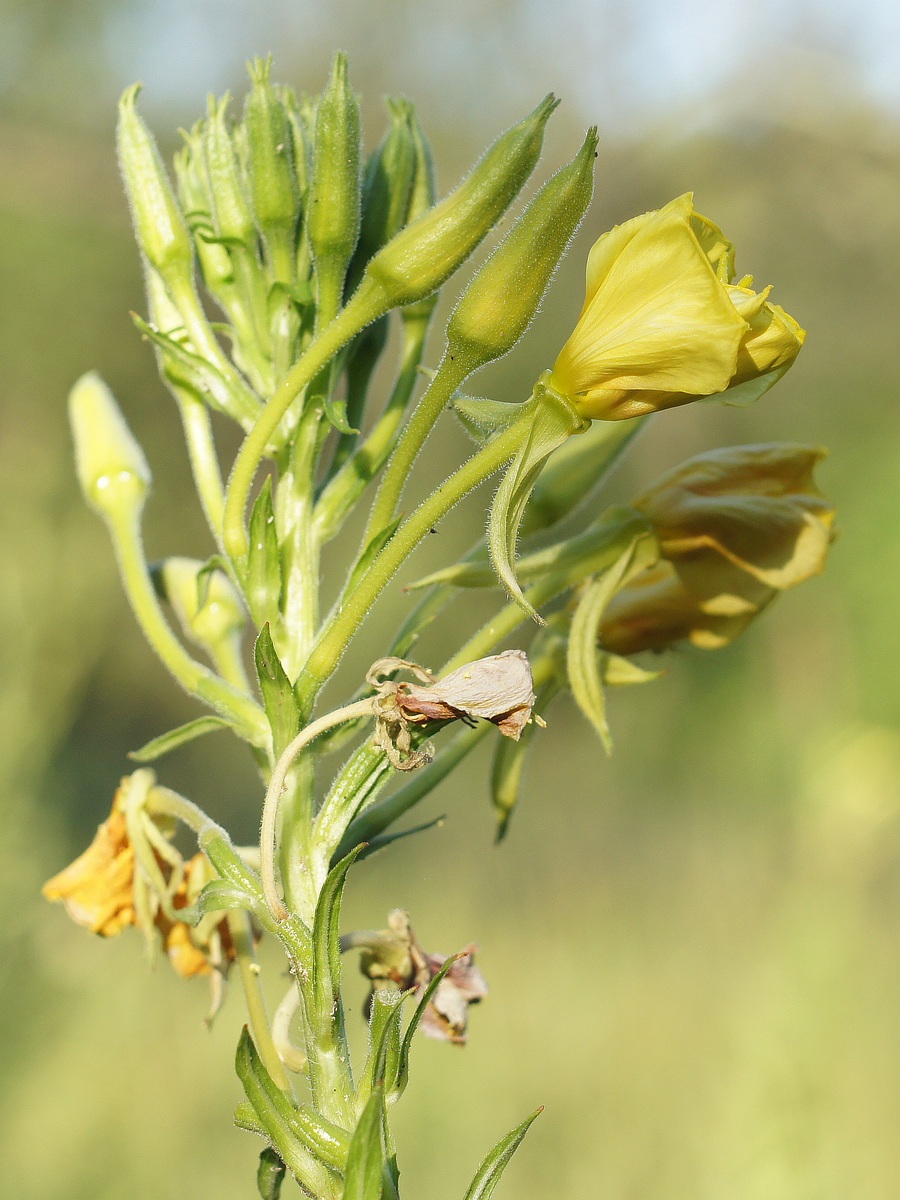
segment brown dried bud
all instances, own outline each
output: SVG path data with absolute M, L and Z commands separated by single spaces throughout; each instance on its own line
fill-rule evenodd
M 516 740 L 530 719 L 535 696 L 531 671 L 527 657 L 522 650 L 509 650 L 500 654 L 477 660 L 452 672 L 444 678 L 428 685 L 400 683 L 396 697 L 398 706 L 409 719 L 446 720 L 465 718 L 483 718 L 497 725 L 501 733 Z

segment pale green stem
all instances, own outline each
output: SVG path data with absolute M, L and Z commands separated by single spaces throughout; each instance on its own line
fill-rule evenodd
M 207 703 L 221 715 L 236 723 L 254 746 L 266 746 L 269 735 L 268 723 L 262 710 L 249 696 L 237 690 L 189 655 L 172 631 L 164 616 L 155 592 L 143 551 L 138 518 L 130 513 L 118 519 L 110 518 L 108 523 L 113 539 L 119 568 L 125 591 L 135 617 L 147 640 L 167 668 L 186 691 Z
M 322 490 L 315 511 L 315 522 L 319 538 L 322 544 L 336 535 L 344 519 L 375 474 L 380 470 L 393 447 L 417 379 L 429 323 L 428 317 L 404 320 L 401 366 L 392 394 L 382 414 L 362 444 L 358 446 Z
M 176 386 L 176 397 L 181 418 L 195 486 L 210 530 L 218 543 L 221 538 L 222 519 L 224 508 L 224 489 L 209 413 L 204 403 L 182 388 Z
M 294 760 L 310 742 L 328 729 L 342 723 L 372 714 L 372 700 L 370 698 L 346 706 L 323 716 L 303 729 L 287 746 L 274 767 L 264 801 L 260 839 L 260 873 L 263 891 L 269 909 L 276 920 L 283 921 L 290 915 L 278 894 L 275 877 L 275 855 L 278 811 L 281 795 L 288 773 Z
M 279 424 L 298 395 L 330 361 L 340 348 L 369 323 L 383 313 L 384 308 L 362 284 L 347 305 L 310 345 L 279 386 L 263 410 L 244 442 L 236 458 L 226 492 L 226 501 L 223 522 L 223 539 L 226 551 L 237 565 L 243 564 L 248 551 L 248 534 L 243 521 L 254 477 Z
M 526 418 L 506 430 L 471 458 L 441 485 L 408 517 L 350 592 L 342 598 L 341 606 L 324 626 L 297 681 L 298 700 L 302 711 L 309 712 L 321 687 L 330 676 L 358 627 L 375 601 L 397 571 L 433 526 L 469 492 L 500 469 L 516 452 L 530 429 Z
M 219 674 L 234 688 L 251 695 L 251 687 L 247 674 L 243 655 L 242 640 L 240 634 L 235 634 L 225 638 L 217 643 L 213 651 L 213 657 Z
M 297 430 L 289 467 L 283 476 L 277 491 L 276 502 L 278 524 L 283 557 L 284 583 L 282 608 L 284 637 L 282 660 L 286 672 L 291 679 L 295 676 L 313 643 L 318 625 L 319 547 L 312 518 L 314 481 L 321 412 L 320 405 L 317 409 L 309 408 L 303 413 Z
M 397 444 L 378 491 L 368 520 L 363 540 L 364 546 L 393 520 L 405 485 L 418 454 L 436 421 L 447 405 L 455 392 L 472 371 L 472 365 L 461 356 L 454 357 L 445 352 L 433 379 L 418 403 Z
M 254 949 L 249 914 L 240 911 L 227 913 L 227 919 L 246 1002 L 250 1028 L 254 1041 L 269 1074 L 277 1086 L 288 1095 L 292 1094 L 291 1084 L 274 1042 L 261 985 L 259 968 Z

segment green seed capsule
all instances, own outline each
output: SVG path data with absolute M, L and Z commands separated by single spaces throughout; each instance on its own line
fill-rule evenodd
M 408 304 L 425 297 L 441 286 L 465 260 L 500 219 L 530 175 L 540 155 L 546 121 L 559 102 L 549 95 L 527 118 L 500 137 L 475 166 L 469 176 L 447 197 L 397 234 L 370 262 L 366 272 L 369 289 L 380 292 L 384 309 Z
M 208 115 L 203 134 L 203 145 L 214 226 L 218 237 L 249 247 L 255 245 L 255 225 L 237 154 L 226 117 L 230 98 L 227 93 L 220 101 L 210 96 Z
M 252 87 L 245 102 L 244 119 L 248 151 L 248 171 L 251 200 L 259 231 L 272 251 L 276 245 L 292 247 L 299 213 L 300 194 L 293 158 L 293 137 L 286 109 L 274 86 L 270 83 L 271 59 L 257 59 L 248 66 Z
M 192 243 L 189 232 L 152 135 L 136 111 L 136 99 L 141 85 L 135 84 L 124 92 L 120 100 L 117 130 L 117 143 L 120 166 L 131 208 L 137 239 L 147 261 L 167 280 L 177 277 L 180 283 L 191 278 L 193 257 Z
M 547 286 L 590 203 L 593 190 L 593 170 L 598 138 L 596 128 L 590 129 L 576 158 L 547 182 L 468 285 L 450 319 L 447 332 L 449 354 L 472 370 L 507 353 L 519 340 L 532 321 Z
M 113 520 L 136 516 L 141 512 L 151 484 L 150 470 L 142 450 L 128 427 L 111 391 L 96 373 L 88 373 L 76 382 L 69 395 L 69 415 L 75 449 L 76 471 L 83 494 L 88 504 L 103 517 Z
M 345 274 L 357 243 L 360 226 L 360 118 L 358 101 L 348 82 L 346 56 L 337 54 L 328 84 L 319 101 L 315 126 L 313 177 L 307 211 L 307 232 L 315 264 L 320 307 L 324 319 L 329 319 L 338 308 Z

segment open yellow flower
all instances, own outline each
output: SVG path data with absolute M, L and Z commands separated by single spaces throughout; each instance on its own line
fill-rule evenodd
M 822 572 L 833 535 L 834 509 L 820 494 L 811 472 L 825 454 L 819 448 L 787 444 L 724 447 L 695 457 L 663 476 L 656 485 L 632 502 L 653 523 L 663 560 L 636 577 L 610 600 L 601 625 L 601 643 L 606 650 L 621 655 L 665 648 L 685 639 L 707 650 L 718 648 L 733 640 L 778 593 Z
M 776 382 L 796 358 L 806 334 L 779 306 L 768 303 L 769 288 L 756 294 L 750 276 L 734 283 L 733 248 L 713 223 L 695 212 L 689 192 L 656 211 L 636 217 L 600 237 L 590 252 L 587 265 L 585 302 L 577 326 L 559 354 L 547 384 L 566 397 L 583 418 L 614 420 L 635 417 L 702 397 L 729 392 L 729 400 L 743 403 L 757 398 Z

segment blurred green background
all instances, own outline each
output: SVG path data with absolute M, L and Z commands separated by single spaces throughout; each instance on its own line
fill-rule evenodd
M 150 555 L 209 552 L 192 500 L 177 420 L 127 313 L 142 308 L 141 282 L 113 157 L 114 101 L 122 86 L 144 78 L 143 108 L 166 146 L 202 111 L 206 90 L 242 89 L 242 60 L 274 49 L 278 78 L 318 91 L 335 48 L 347 49 L 372 145 L 381 134 L 383 93 L 411 94 L 434 141 L 444 191 L 489 141 L 551 89 L 562 95 L 539 178 L 573 154 L 587 123 L 602 126 L 596 203 L 527 343 L 476 383 L 478 392 L 517 400 L 552 359 L 580 309 L 583 252 L 604 228 L 687 190 L 738 244 L 739 262 L 811 331 L 804 353 L 786 380 L 750 411 L 702 405 L 659 416 L 642 435 L 614 486 L 618 495 L 692 453 L 722 443 L 790 438 L 831 447 L 820 481 L 838 506 L 841 530 L 827 576 L 785 597 L 729 650 L 670 654 L 663 680 L 612 696 L 616 756 L 608 762 L 571 703 L 559 702 L 536 746 L 525 796 L 505 845 L 494 847 L 484 757 L 428 802 L 446 824 L 357 870 L 347 901 L 347 925 L 380 926 L 389 907 L 406 906 L 426 947 L 447 952 L 475 940 L 492 995 L 474 1014 L 469 1048 L 422 1043 L 397 1125 L 406 1196 L 457 1199 L 486 1147 L 539 1103 L 547 1106 L 500 1187 L 518 1200 L 896 1200 L 900 1187 L 900 682 L 896 634 L 900 555 L 900 409 L 897 385 L 897 314 L 900 309 L 900 27 L 890 5 L 868 0 L 847 13 L 824 0 L 700 3 L 508 0 L 339 0 L 4 0 L 0 6 L 0 345 L 2 349 L 0 778 L 4 818 L 0 855 L 2 990 L 0 1192 L 20 1200 L 168 1200 L 252 1197 L 256 1143 L 229 1125 L 239 1089 L 230 1064 L 243 1009 L 235 993 L 210 1034 L 203 1028 L 206 990 L 144 963 L 138 936 L 96 940 L 39 899 L 39 885 L 81 849 L 107 811 L 128 750 L 193 713 L 131 627 L 101 524 L 84 510 L 74 484 L 63 405 L 69 384 L 85 369 L 99 368 L 119 395 L 157 476 L 146 528 Z M 240 750 L 219 737 L 164 760 L 160 774 L 250 840 L 258 818 L 260 790 Z M 453 514 L 422 556 L 423 569 L 455 554 L 482 519 L 484 496 Z M 465 450 L 450 422 L 437 434 L 432 464 Z M 455 608 L 447 643 L 471 628 L 472 609 Z M 348 656 L 345 680 L 381 650 L 369 645 Z M 266 961 L 271 994 L 282 986 L 275 957 Z M 423 658 L 439 662 L 442 646 L 430 641 Z

